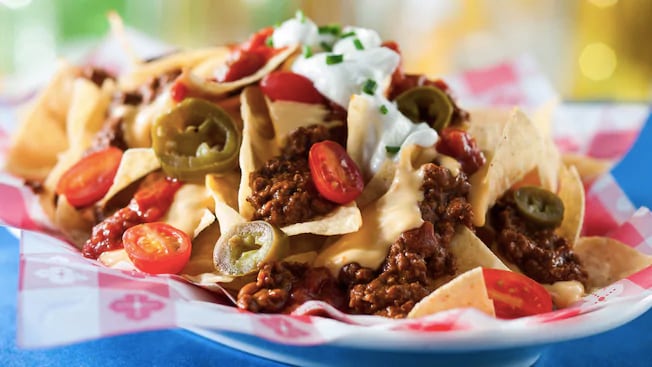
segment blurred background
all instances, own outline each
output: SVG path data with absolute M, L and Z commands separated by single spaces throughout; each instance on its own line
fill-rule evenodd
M 252 31 L 290 18 L 298 8 L 319 24 L 335 22 L 373 28 L 379 31 L 383 39 L 395 39 L 402 47 L 408 71 L 438 75 L 454 73 L 465 69 L 486 66 L 525 54 L 532 56 L 565 99 L 578 100 L 650 101 L 652 97 L 652 48 L 648 45 L 652 36 L 652 1 L 644 0 L 336 0 L 197 0 L 191 1 L 161 0 L 0 0 L 0 93 L 16 90 L 16 80 L 36 80 L 53 67 L 59 55 L 79 61 L 108 31 L 107 12 L 114 9 L 122 16 L 126 24 L 150 36 L 181 47 L 194 47 L 243 41 Z

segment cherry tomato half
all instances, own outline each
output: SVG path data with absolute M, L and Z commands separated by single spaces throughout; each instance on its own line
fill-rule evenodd
M 311 81 L 302 75 L 286 71 L 276 71 L 265 76 L 262 80 L 260 85 L 263 93 L 273 101 L 279 100 L 286 101 L 291 101 L 310 104 L 320 104 L 325 102 L 325 98 L 318 92 Z
M 125 250 L 131 260 L 138 269 L 144 272 L 152 274 L 175 274 L 181 271 L 188 261 L 191 253 L 191 241 L 188 235 L 184 232 L 168 224 L 160 222 L 151 222 L 137 225 L 126 230 L 122 238 Z
M 552 300 L 550 295 L 544 287 L 535 281 L 521 274 L 509 271 L 494 269 L 483 269 L 483 275 L 488 292 L 489 297 L 493 300 L 497 318 L 510 319 L 528 316 L 552 311 Z
M 327 140 L 314 144 L 309 151 L 309 164 L 312 178 L 319 193 L 327 199 L 339 204 L 345 204 L 357 198 L 362 192 L 364 185 L 362 175 L 356 164 L 350 157 L 341 145 L 333 141 Z
M 122 150 L 114 147 L 109 147 L 107 149 L 93 153 L 83 158 L 71 167 L 63 174 L 59 180 L 55 192 L 60 195 L 64 195 L 72 206 L 78 208 L 90 205 L 102 198 L 108 191 L 112 184 L 120 163 L 122 156 Z

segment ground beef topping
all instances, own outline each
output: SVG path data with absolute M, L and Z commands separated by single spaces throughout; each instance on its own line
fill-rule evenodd
M 257 275 L 257 279 L 241 288 L 237 296 L 237 307 L 254 312 L 269 313 L 289 313 L 305 302 L 311 300 L 319 300 L 327 302 L 337 308 L 342 309 L 344 305 L 344 296 L 335 279 L 326 268 L 322 267 L 313 268 L 306 264 L 282 262 L 271 262 L 263 265 Z
M 301 127 L 290 134 L 283 150 L 282 155 L 268 161 L 260 168 L 251 174 L 250 186 L 253 193 L 246 199 L 255 209 L 254 220 L 263 220 L 280 227 L 291 224 L 303 222 L 318 216 L 326 214 L 333 210 L 337 205 L 320 196 L 311 177 L 308 161 L 308 153 L 310 148 L 314 143 L 329 139 L 329 130 L 320 124 L 307 127 Z
M 388 256 L 378 272 L 355 263 L 347 264 L 340 271 L 339 280 L 348 291 L 349 300 L 348 305 L 352 313 L 373 314 L 395 318 L 405 317 L 418 301 L 434 290 L 435 280 L 445 275 L 452 275 L 455 271 L 454 259 L 448 248 L 450 242 L 455 233 L 456 226 L 461 224 L 471 228 L 472 214 L 471 207 L 467 200 L 470 186 L 463 172 L 454 177 L 449 170 L 434 164 L 429 164 L 424 167 L 424 182 L 422 186 L 424 193 L 424 199 L 419 205 L 425 223 L 419 228 L 404 232 L 395 243 L 391 245 Z
M 498 250 L 508 260 L 517 265 L 524 274 L 541 283 L 549 284 L 559 281 L 575 280 L 585 282 L 587 276 L 578 258 L 573 252 L 567 240 L 556 235 L 553 228 L 543 228 L 537 227 L 521 216 L 516 207 L 512 191 L 508 191 L 494 206 L 490 213 L 491 224 L 495 231 L 495 239 Z
M 87 66 L 82 69 L 81 73 L 82 77 L 86 78 L 93 83 L 99 88 L 101 88 L 105 80 L 110 79 L 115 79 L 115 77 L 107 70 L 90 66 Z

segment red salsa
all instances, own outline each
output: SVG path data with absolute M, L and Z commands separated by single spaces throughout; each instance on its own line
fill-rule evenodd
M 248 41 L 236 48 L 227 61 L 227 69 L 225 73 L 218 78 L 218 82 L 229 82 L 237 80 L 253 74 L 265 65 L 270 58 L 280 50 L 275 48 L 266 41 L 272 36 L 274 29 L 270 27 L 263 29 L 252 36 Z
M 97 259 L 103 252 L 123 248 L 122 235 L 128 229 L 139 224 L 158 221 L 166 213 L 170 206 L 177 190 L 181 187 L 182 183 L 174 179 L 166 177 L 159 173 L 155 173 L 148 176 L 141 185 L 128 206 L 124 207 L 93 227 L 91 237 L 87 240 L 82 249 L 82 253 L 85 257 Z

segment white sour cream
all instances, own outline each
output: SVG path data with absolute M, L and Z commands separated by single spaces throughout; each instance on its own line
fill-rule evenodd
M 389 84 L 391 75 L 398 65 L 401 57 L 392 50 L 382 47 L 375 48 L 341 54 L 343 58 L 342 62 L 329 65 L 326 60 L 330 56 L 335 54 L 325 53 L 319 53 L 307 58 L 303 56 L 299 57 L 292 66 L 292 71 L 302 75 L 311 80 L 318 91 L 323 95 L 344 108 L 347 108 L 351 96 L 362 92 L 364 84 L 369 80 L 374 80 L 377 84 L 375 91 L 376 96 L 382 94 Z
M 333 52 L 338 54 L 351 53 L 361 51 L 356 47 L 355 40 L 359 40 L 363 50 L 377 48 L 381 46 L 382 40 L 376 31 L 369 29 L 357 27 L 349 27 L 342 29 L 342 34 L 354 33 L 354 35 L 343 38 L 336 42 L 333 48 Z
M 412 145 L 427 147 L 433 146 L 438 140 L 438 133 L 424 122 L 416 124 L 400 113 L 394 103 L 381 96 L 372 96 L 365 94 L 358 94 L 353 97 L 349 110 L 347 151 L 357 163 L 367 178 L 371 176 L 379 170 L 385 160 L 389 158 L 398 159 L 400 154 L 388 154 L 387 147 L 406 147 Z M 387 111 L 382 114 L 381 109 Z
M 309 45 L 311 46 L 319 44 L 320 40 L 317 24 L 306 18 L 300 19 L 296 17 L 284 22 L 274 30 L 272 37 L 273 44 L 275 48 L 298 45 L 296 44 Z

